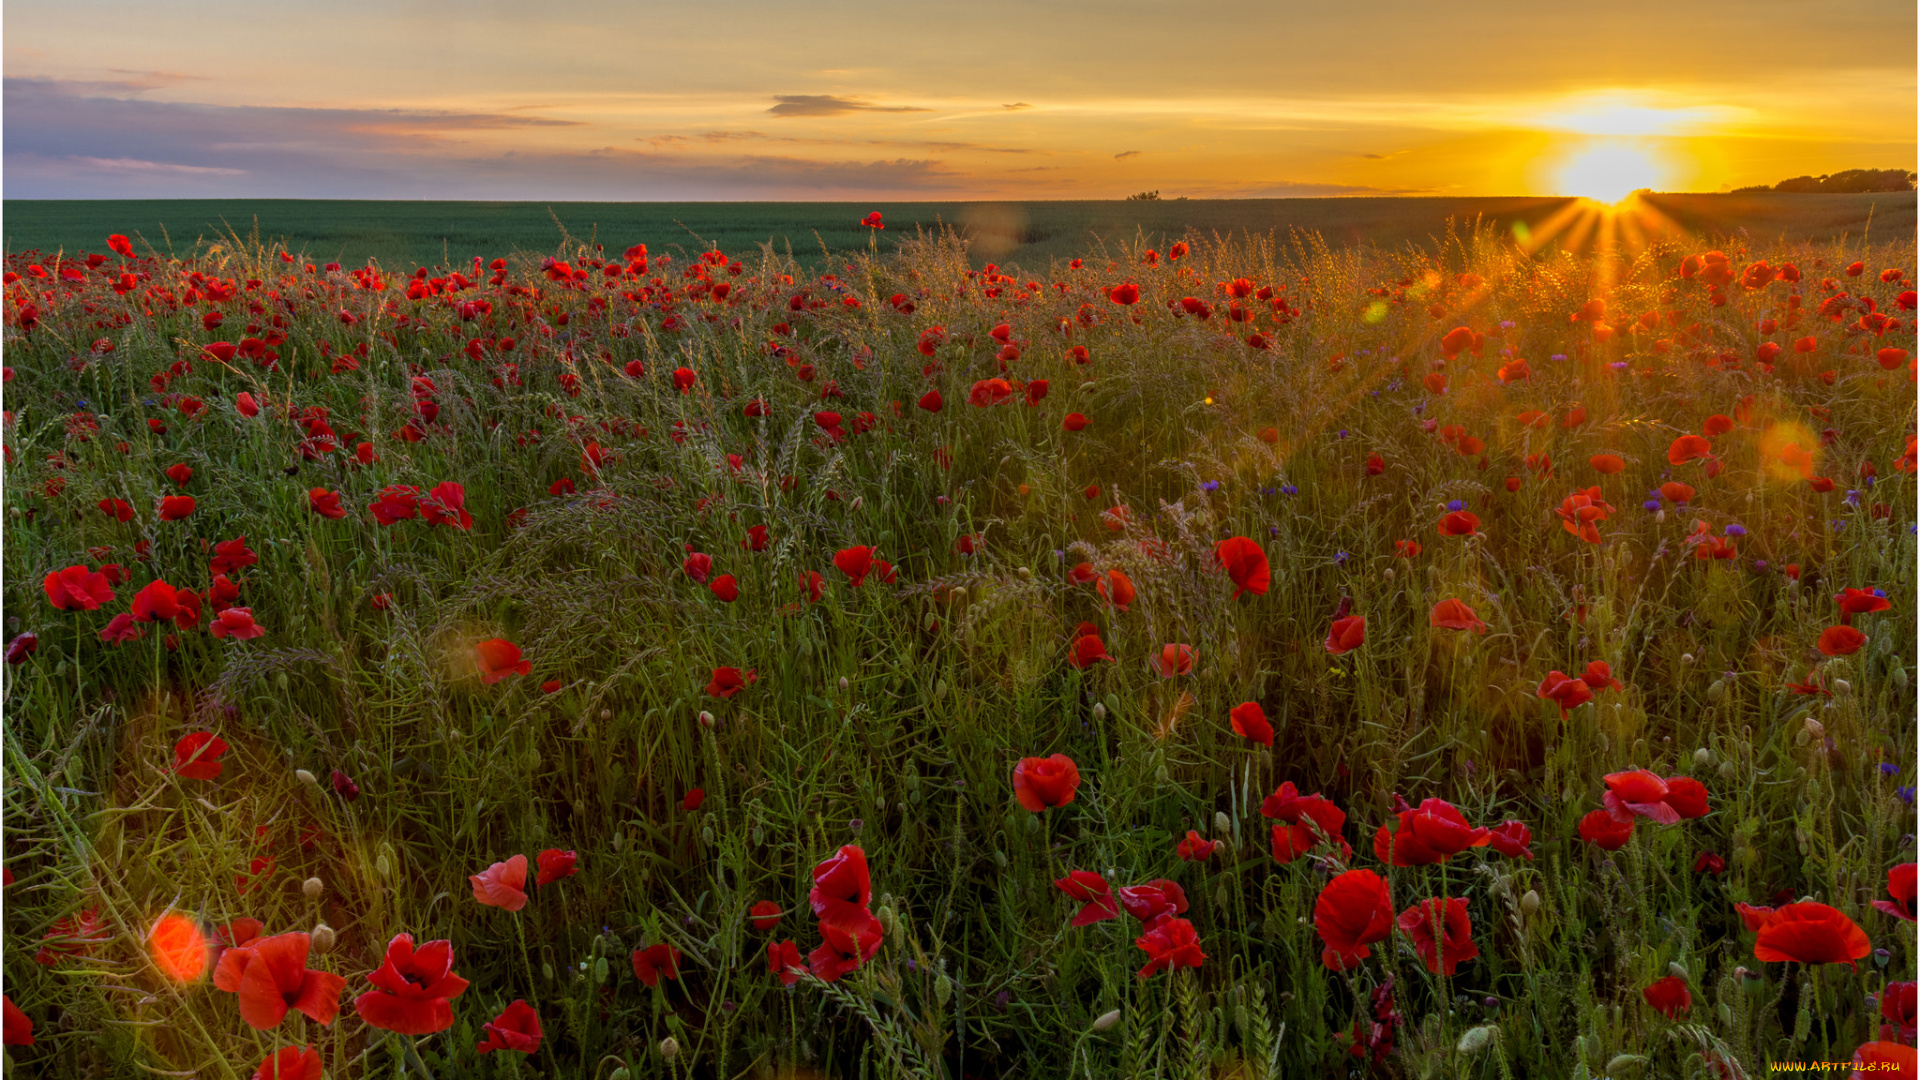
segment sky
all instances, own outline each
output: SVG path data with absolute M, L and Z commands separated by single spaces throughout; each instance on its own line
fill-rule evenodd
M 1150 189 L 1169 197 L 1623 194 L 1629 188 L 1706 192 L 1849 168 L 1916 167 L 1916 8 L 1912 0 L 1750 0 L 1734 6 L 1622 0 L 1597 11 L 1533 0 L 1195 5 L 1133 2 L 808 3 L 732 0 L 544 5 L 486 0 L 331 0 L 327 3 L 8 0 L 0 12 L 0 192 L 8 198 L 341 198 L 611 201 L 1113 199 Z

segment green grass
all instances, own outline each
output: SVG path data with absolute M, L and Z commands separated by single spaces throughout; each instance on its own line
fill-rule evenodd
M 920 229 L 950 225 L 969 230 L 975 267 L 990 260 L 1042 270 L 1052 261 L 1116 253 L 1129 246 L 1162 248 L 1191 232 L 1210 237 L 1287 236 L 1293 229 L 1316 233 L 1335 247 L 1363 243 L 1388 251 L 1410 244 L 1433 248 L 1446 236 L 1449 219 L 1465 223 L 1480 217 L 1496 228 L 1537 230 L 1568 202 L 1553 198 L 1326 198 L 1133 202 L 933 203 L 503 203 L 292 200 L 6 200 L 6 250 L 101 251 L 108 233 L 134 235 L 158 251 L 183 256 L 235 233 L 303 249 L 316 260 L 357 267 L 373 257 L 383 266 L 444 265 L 457 269 L 477 254 L 489 259 L 518 252 L 553 255 L 572 239 L 603 244 L 612 254 L 642 240 L 658 250 L 699 253 L 711 244 L 733 252 L 768 244 L 815 266 L 823 246 L 838 258 L 867 248 L 867 231 L 857 223 L 869 210 L 882 210 L 888 227 L 878 238 L 885 251 Z M 1866 233 L 1870 217 L 1886 239 L 1914 232 L 1916 196 L 1906 195 L 1666 195 L 1653 203 L 1671 221 L 1702 236 L 1748 234 L 1758 242 L 1823 243 Z
M 407 1052 L 438 1076 L 1235 1077 L 1366 1075 L 1344 1040 L 1385 985 L 1403 1021 L 1381 1074 L 1425 1077 L 1709 1075 L 1709 1057 L 1761 1077 L 1772 1059 L 1846 1060 L 1881 1022 L 1867 996 L 1914 972 L 1914 928 L 1868 906 L 1913 851 L 1915 579 L 1914 384 L 1873 355 L 1915 340 L 1881 267 L 1914 268 L 1913 243 L 1751 244 L 1734 262 L 1795 260 L 1806 278 L 1710 300 L 1670 242 L 1636 254 L 1524 253 L 1490 227 L 1417 250 L 1193 235 L 1184 260 L 1033 268 L 1039 288 L 983 279 L 951 236 L 851 256 L 831 285 L 743 240 L 727 303 L 685 295 L 687 257 L 653 267 L 673 312 L 592 282 L 567 290 L 519 258 L 501 286 L 419 301 L 299 267 L 347 249 L 228 248 L 193 264 L 140 260 L 153 279 L 118 297 L 115 258 L 76 292 L 22 277 L 6 300 L 5 619 L 39 650 L 5 672 L 6 992 L 35 1022 L 36 1045 L 8 1048 L 9 1075 L 246 1077 L 275 1046 L 314 1044 L 334 1079 L 397 1075 Z M 1351 861 L 1389 878 L 1395 912 L 1433 895 L 1467 896 L 1479 957 L 1441 978 L 1397 931 L 1356 972 L 1328 972 L 1312 916 L 1328 872 L 1312 858 L 1276 864 L 1260 802 L 1285 780 L 1344 809 Z M 252 1030 L 227 992 L 163 979 L 142 944 L 150 921 L 170 908 L 217 925 L 252 915 L 272 934 L 330 926 L 337 940 L 309 962 L 348 979 L 339 1020 Z M 841 982 L 782 988 L 764 966 L 768 941 L 821 942 L 807 903 L 811 869 L 849 842 L 865 848 L 885 944 Z M 264 637 L 216 641 L 201 627 L 111 646 L 98 634 L 150 579 L 208 589 L 210 543 L 244 535 L 260 562 L 234 575 Z M 1070 928 L 1077 905 L 1050 883 L 1074 870 L 1182 884 L 1205 963 L 1142 980 L 1132 917 Z M 465 991 L 451 1029 L 406 1048 L 354 1014 L 389 938 L 450 939 Z M 1837 906 L 1882 950 L 1849 965 L 1759 962 L 1732 905 L 1784 894 Z M 1528 823 L 1531 862 L 1475 847 L 1438 866 L 1387 868 L 1372 848 L 1398 797 L 1449 799 L 1475 824 Z M 1704 781 L 1713 812 L 1601 851 L 1576 835 L 1611 773 L 1639 766 Z M 548 847 L 578 851 L 581 869 L 511 913 L 475 902 L 467 876 Z M 412 520 L 380 528 L 365 509 L 382 487 L 463 484 L 471 532 Z M 1030 814 L 1011 795 L 1018 759 L 1070 755 L 1084 779 L 1072 804 Z M 131 570 L 100 611 L 57 613 L 39 588 L 45 574 L 79 562 Z M 1833 660 L 1813 650 L 1842 587 L 1882 587 L 1893 610 L 1854 618 L 1868 645 Z M 474 1054 L 483 1024 L 516 998 L 537 1007 L 547 1034 L 536 1057 Z M 1023 348 L 1008 377 L 1051 384 L 1039 404 L 968 405 L 971 387 L 1001 373 L 991 329 L 1004 321 Z M 1272 561 L 1271 591 L 1235 599 L 1211 552 L 1233 535 L 1255 538 Z M 288 406 L 325 408 L 338 436 L 372 444 L 377 463 L 304 455 Z M 1626 685 L 1564 715 L 1536 687 L 1599 659 Z M 47 967 L 32 957 L 55 920 L 97 909 L 105 937 Z M 175 776 L 171 748 L 194 729 L 231 743 L 217 781 Z M 284 321 L 277 369 L 208 360 L 203 345 L 265 331 Z M 1555 508 L 1596 483 L 1616 509 L 1593 545 L 1565 532 Z M 1668 463 L 1669 445 L 1719 413 L 1739 421 L 1712 441 L 1721 472 Z M 195 270 L 237 282 L 217 332 L 179 303 Z M 1813 310 L 1843 288 L 1900 317 L 1879 337 Z M 532 672 L 482 685 L 471 646 L 496 636 L 520 646 Z M 1078 561 L 1129 574 L 1139 598 L 1123 613 L 1068 577 Z M 642 987 L 628 955 L 662 941 L 685 953 L 680 978 Z M 1296 317 L 1249 297 L 1252 325 L 1227 321 L 1223 282 L 1278 286 Z M 1640 992 L 1678 965 L 1692 986 L 1692 1011 L 1669 1021 Z M 850 588 L 833 553 L 872 544 L 899 576 Z M 1343 595 L 1368 622 L 1363 646 L 1336 657 L 1322 645 Z M 1063 661 L 1078 622 L 1094 621 L 1116 662 L 1076 670 Z M 1744 527 L 1734 560 L 1693 558 L 1694 524 Z M 681 569 L 690 544 L 740 583 L 726 604 Z M 1277 734 L 1270 750 L 1231 733 L 1228 710 L 1260 701 Z M 1827 495 L 1777 464 L 1787 435 L 1815 451 Z M 1486 634 L 1431 628 L 1430 609 L 1450 597 L 1475 608 Z M 184 461 L 196 511 L 167 523 L 153 509 Z M 531 232 L 462 232 L 474 251 L 554 247 Z M 1192 673 L 1161 679 L 1144 661 L 1168 642 L 1194 648 Z M 412 377 L 431 378 L 439 415 L 411 442 Z M 756 670 L 757 682 L 725 701 L 703 692 L 716 666 Z M 1620 330 L 1604 343 L 1570 315 L 1598 296 Z M 1438 534 L 1450 499 L 1479 515 L 1479 538 Z M 1174 857 L 1189 829 L 1227 845 L 1204 865 Z M 826 407 L 875 425 L 837 442 L 814 419 Z M 1691 506 L 1640 506 L 1668 478 L 1698 487 Z M 1486 340 L 1442 365 L 1442 336 L 1464 324 Z M 1795 290 L 1807 299 L 1797 326 L 1757 332 Z M 344 520 L 309 512 L 312 487 L 341 491 Z M 609 251 L 661 235 L 600 223 Z M 936 323 L 948 333 L 933 372 L 915 343 Z M 1223 305 L 1206 321 L 1169 312 L 1183 295 Z M 510 336 L 516 349 L 468 360 L 467 340 Z M 761 899 L 786 911 L 770 934 L 744 920 Z M 1469 457 L 1440 439 L 1456 423 L 1485 446 Z M 1771 374 L 1753 359 L 1761 339 L 1789 345 Z M 1790 694 L 1816 664 L 1833 697 Z M 613 454 L 597 478 L 581 471 L 587 441 Z M 243 895 L 235 882 L 263 852 L 276 860 Z M 365 793 L 350 803 L 327 786 L 337 768 Z M 451 304 L 478 296 L 493 314 L 464 322 Z M 1137 307 L 1107 299 L 1122 278 L 1141 285 Z M 126 525 L 97 511 L 104 497 L 133 505 Z M 1627 327 L 1646 311 L 1677 313 L 1655 331 Z M 1691 869 L 1702 850 L 1726 859 L 1723 876 Z M 1603 477 L 1588 462 L 1605 451 L 1627 466 Z

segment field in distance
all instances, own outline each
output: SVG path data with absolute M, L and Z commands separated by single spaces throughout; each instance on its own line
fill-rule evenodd
M 991 261 L 1039 269 L 1055 258 L 1117 254 L 1126 246 L 1161 248 L 1192 231 L 1203 236 L 1314 232 L 1336 247 L 1366 242 L 1379 247 L 1437 246 L 1453 221 L 1471 223 L 1477 216 L 1517 234 L 1538 234 L 1575 204 L 1564 198 L 1448 198 L 1440 197 L 962 203 L 593 203 L 294 200 L 5 200 L 5 250 L 102 251 L 108 233 L 133 235 L 139 248 L 182 256 L 233 231 L 286 244 L 316 260 L 363 266 L 370 257 L 387 268 L 464 264 L 479 256 L 558 252 L 566 235 L 618 251 L 638 242 L 660 251 L 749 250 L 766 243 L 815 264 L 820 253 L 864 249 L 871 238 L 859 222 L 869 211 L 881 210 L 887 229 L 872 238 L 885 250 L 918 230 L 953 225 L 969 236 L 975 266 Z M 1755 194 L 1657 195 L 1647 200 L 1655 214 L 1635 215 L 1660 230 L 1676 227 L 1703 239 L 1747 235 L 1756 241 L 1825 242 L 1866 233 L 1891 239 L 1913 236 L 1916 223 L 1915 192 L 1841 195 Z

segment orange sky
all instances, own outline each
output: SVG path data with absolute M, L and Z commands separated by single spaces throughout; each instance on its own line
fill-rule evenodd
M 966 5 L 731 2 L 573 5 L 562 15 L 531 14 L 526 3 L 330 2 L 325 8 L 260 1 L 164 5 L 111 0 L 10 0 L 4 8 L 4 194 L 9 197 L 239 196 L 545 199 L 970 199 L 1113 198 L 1146 189 L 1201 198 L 1347 194 L 1582 194 L 1594 180 L 1703 192 L 1852 167 L 1915 167 L 1916 13 L 1911 0 L 1718 6 L 1612 2 L 1601 15 L 1537 2 L 1246 5 L 1205 10 L 1131 2 Z

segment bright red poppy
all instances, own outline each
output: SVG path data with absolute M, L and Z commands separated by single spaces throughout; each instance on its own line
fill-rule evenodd
M 807 968 L 807 964 L 803 963 L 797 942 L 789 941 L 768 944 L 768 973 L 777 976 L 785 986 L 791 986 L 799 982 Z
M 943 397 L 937 389 L 927 392 L 918 399 L 918 407 L 926 411 L 937 413 L 942 410 L 944 404 Z
M 1675 975 L 1669 975 L 1642 989 L 1643 998 L 1649 1006 L 1669 1019 L 1675 1019 L 1689 1010 L 1692 1001 L 1690 992 L 1685 980 Z
M 419 515 L 420 490 L 416 487 L 403 485 L 392 485 L 382 489 L 369 508 L 379 526 L 390 526 L 400 521 L 411 519 Z
M 522 854 L 515 854 L 506 861 L 493 864 L 482 872 L 469 877 L 475 900 L 483 905 L 497 907 L 515 913 L 525 907 L 528 899 L 524 891 L 528 868 L 528 859 Z
M 219 611 L 208 628 L 214 639 L 227 639 L 246 640 L 264 636 L 266 629 L 256 624 L 250 609 L 243 607 L 228 607 Z M 183 592 L 182 597 L 191 595 Z
M 1482 535 L 1477 532 L 1479 522 L 1478 516 L 1469 511 L 1462 510 L 1451 512 L 1443 516 L 1438 526 L 1438 532 L 1444 536 L 1463 536 Z
M 1830 657 L 1852 655 L 1865 645 L 1869 639 L 1866 635 L 1850 625 L 1838 625 L 1824 629 L 1816 645 L 1820 652 Z
M 1063 428 L 1070 432 L 1079 432 L 1088 426 L 1089 420 L 1086 416 L 1078 412 L 1073 412 L 1066 415 L 1063 421 Z
M 1590 686 L 1582 679 L 1569 677 L 1561 671 L 1555 670 L 1549 672 L 1536 689 L 1536 696 L 1542 700 L 1552 701 L 1560 707 L 1563 719 L 1575 708 L 1592 700 L 1594 696 Z
M 1472 927 L 1466 898 L 1454 897 L 1445 900 L 1430 898 L 1399 914 L 1397 926 L 1410 938 L 1430 973 L 1453 976 L 1461 964 L 1477 957 L 1479 950 L 1471 938 Z
M 1676 465 L 1711 456 L 1712 451 L 1711 442 L 1706 437 L 1695 435 L 1684 435 L 1675 439 L 1670 446 L 1667 457 L 1670 464 Z
M 454 1019 L 450 1002 L 469 986 L 466 980 L 452 973 L 453 953 L 449 940 L 430 941 L 416 950 L 411 933 L 400 933 L 389 942 L 381 967 L 367 977 L 375 988 L 355 999 L 356 1013 L 370 1026 L 404 1035 L 423 1035 L 443 1031 L 452 1025 Z
M 1140 291 L 1137 285 L 1130 283 L 1126 283 L 1108 288 L 1107 295 L 1112 303 L 1124 306 L 1129 306 L 1137 303 L 1140 297 Z
M 1266 553 L 1255 541 L 1243 536 L 1235 536 L 1219 542 L 1214 551 L 1215 564 L 1222 566 L 1236 586 L 1232 599 L 1238 599 L 1244 592 L 1263 596 L 1270 587 L 1270 568 Z
M 1386 940 L 1394 930 L 1395 920 L 1387 881 L 1371 870 L 1353 869 L 1335 876 L 1321 891 L 1314 906 L 1313 923 L 1324 946 L 1322 957 L 1324 966 L 1333 971 L 1351 970 L 1370 954 L 1370 945 Z
M 1114 569 L 1096 578 L 1095 583 L 1096 591 L 1101 598 L 1121 612 L 1126 612 L 1137 597 L 1137 592 L 1130 578 L 1122 570 Z
M 709 589 L 721 602 L 732 603 L 738 598 L 740 592 L 736 578 L 730 574 L 723 574 L 713 579 L 709 584 Z
M 864 850 L 856 845 L 842 845 L 835 854 L 815 867 L 812 873 L 814 884 L 809 893 L 809 902 L 812 910 L 823 924 L 833 924 L 850 933 L 864 927 L 871 898 L 870 872 Z
M 537 857 L 538 870 L 535 887 L 542 887 L 578 873 L 578 856 L 574 850 L 547 849 L 539 853 Z
M 43 590 L 50 604 L 57 610 L 70 611 L 95 610 L 116 598 L 106 575 L 82 565 L 75 565 L 46 575 L 43 581 Z
M 744 675 L 738 668 L 730 667 L 713 668 L 711 681 L 705 688 L 706 693 L 723 699 L 730 698 L 757 680 L 757 669 L 748 671 Z
M 1855 1069 L 1850 1080 L 1912 1079 L 1920 1076 L 1920 1051 L 1912 1046 L 1883 1039 L 1861 1045 L 1852 1058 Z
M 4 1014 L 4 1023 L 0 1030 L 0 1045 L 13 1046 L 29 1046 L 34 1044 L 32 1020 L 12 1002 L 10 997 L 0 996 L 0 1009 Z
M 1583 816 L 1578 825 L 1578 834 L 1582 840 L 1608 851 L 1618 851 L 1632 838 L 1634 823 L 1631 817 L 1624 821 L 1617 819 L 1605 810 L 1594 810 Z
M 1030 812 L 1038 813 L 1048 808 L 1067 805 L 1073 802 L 1080 782 L 1080 775 L 1076 764 L 1064 754 L 1054 754 L 1047 758 L 1031 757 L 1021 759 L 1014 770 L 1012 779 L 1015 796 L 1021 805 Z
M 1070 921 L 1070 926 L 1079 927 L 1119 917 L 1119 907 L 1108 884 L 1101 875 L 1092 871 L 1074 870 L 1067 877 L 1054 880 L 1053 885 L 1083 905 Z
M 1327 652 L 1332 655 L 1341 655 L 1364 644 L 1366 632 L 1366 619 L 1362 616 L 1346 616 L 1333 621 L 1324 644 Z
M 1576 492 L 1566 497 L 1555 512 L 1562 518 L 1563 529 L 1589 543 L 1601 543 L 1601 538 L 1597 526 L 1614 512 L 1614 508 L 1601 498 L 1600 489 L 1596 486 Z
M 1835 598 L 1840 610 L 1843 623 L 1850 621 L 1851 616 L 1889 610 L 1891 606 L 1890 600 L 1870 589 L 1847 588 Z
M 1488 830 L 1489 845 L 1497 852 L 1509 857 L 1520 858 L 1531 861 L 1534 857 L 1530 849 L 1531 835 L 1530 828 L 1523 822 L 1510 819 Z
M 1375 834 L 1374 849 L 1377 859 L 1394 866 L 1414 866 L 1441 863 L 1470 847 L 1488 846 L 1493 840 L 1489 829 L 1470 825 L 1458 809 L 1442 799 L 1428 797 L 1418 807 L 1398 812 L 1394 825 L 1382 824 Z
M 1148 954 L 1148 962 L 1138 971 L 1138 977 L 1144 979 L 1159 971 L 1176 969 L 1182 967 L 1199 968 L 1206 958 L 1200 947 L 1198 932 L 1188 920 L 1168 917 L 1148 926 L 1142 935 L 1135 939 L 1135 945 Z
M 312 512 L 331 520 L 337 520 L 347 516 L 347 512 L 341 505 L 342 494 L 336 491 L 331 492 L 324 488 L 316 487 L 309 491 L 309 507 Z
M 1607 690 L 1623 690 L 1623 684 L 1612 676 L 1610 666 L 1606 661 L 1596 660 L 1590 662 L 1579 679 L 1596 693 Z
M 1351 847 L 1341 834 L 1347 817 L 1344 811 L 1318 793 L 1302 796 L 1293 781 L 1285 781 L 1261 803 L 1261 815 L 1279 822 L 1272 827 L 1271 846 L 1272 858 L 1284 866 L 1324 843 L 1339 846 L 1342 860 L 1351 855 Z
M 1760 928 L 1754 951 L 1756 959 L 1767 962 L 1795 961 L 1807 964 L 1846 963 L 1853 967 L 1872 950 L 1865 932 L 1843 913 L 1827 905 L 1811 901 L 1802 901 L 1777 908 Z
M 486 685 L 494 684 L 511 675 L 528 675 L 531 670 L 530 661 L 522 660 L 520 648 L 502 639 L 495 638 L 476 643 L 474 651 L 482 681 Z
M 423 519 L 430 525 L 446 524 L 463 530 L 470 530 L 473 523 L 472 515 L 464 509 L 464 487 L 457 483 L 449 481 L 434 486 L 418 503 L 418 509 Z
M 1237 735 L 1268 746 L 1272 745 L 1274 736 L 1273 729 L 1268 721 L 1260 704 L 1256 702 L 1245 702 L 1230 709 L 1230 721 L 1233 732 Z
M 500 1050 L 509 1050 L 529 1054 L 537 1053 L 543 1034 L 537 1012 L 523 1000 L 515 1000 L 490 1022 L 482 1025 L 487 1038 L 476 1046 L 476 1052 L 482 1054 Z
M 780 905 L 772 901 L 763 900 L 754 904 L 749 912 L 749 918 L 755 929 L 764 932 L 774 929 L 782 919 L 783 911 Z
M 873 549 L 867 546 L 856 546 L 838 551 L 833 560 L 835 567 L 848 576 L 850 587 L 860 587 L 872 569 Z
M 131 605 L 131 612 L 137 621 L 164 622 L 175 620 L 181 612 L 180 591 L 164 581 L 156 579 L 136 593 Z
M 287 1046 L 273 1052 L 263 1061 L 252 1076 L 252 1080 L 325 1080 L 322 1058 L 312 1047 Z
M 642 949 L 635 949 L 631 955 L 631 964 L 636 977 L 647 987 L 656 987 L 662 977 L 678 981 L 678 967 L 683 955 L 678 950 L 665 943 L 658 943 Z
M 1916 921 L 1916 877 L 1920 864 L 1909 862 L 1894 866 L 1888 870 L 1887 890 L 1891 900 L 1876 900 L 1872 902 L 1872 907 L 1909 923 Z
M 1431 627 L 1458 630 L 1471 630 L 1484 635 L 1487 631 L 1487 626 L 1470 607 L 1456 599 L 1448 599 L 1440 602 L 1434 606 L 1430 614 L 1430 623 Z
M 1604 475 L 1616 474 L 1624 470 L 1626 463 L 1620 456 L 1611 454 L 1597 454 L 1590 457 L 1590 465 L 1598 472 Z
M 1159 652 L 1149 656 L 1147 660 L 1148 665 L 1160 678 L 1171 678 L 1190 673 L 1193 665 L 1193 651 L 1190 645 L 1175 643 L 1164 644 Z
M 1116 662 L 1114 658 L 1107 654 L 1104 643 L 1096 633 L 1081 634 L 1074 639 L 1067 660 L 1068 664 L 1077 669 L 1083 669 L 1098 661 Z
M 196 731 L 183 736 L 174 747 L 174 773 L 187 779 L 210 780 L 217 778 L 223 770 L 223 764 L 219 759 L 230 748 L 226 742 L 210 732 Z
M 1689 777 L 1673 777 L 1664 780 L 1649 770 L 1641 769 L 1606 775 L 1604 779 L 1608 789 L 1603 795 L 1603 805 L 1617 819 L 1629 819 L 1635 816 L 1646 817 L 1661 824 L 1675 824 L 1681 820 L 1702 817 L 1708 812 L 1708 793 L 1700 782 Z
M 197 505 L 194 497 L 187 495 L 164 496 L 160 501 L 159 510 L 160 519 L 166 521 L 175 521 L 184 519 L 193 513 Z
M 672 374 L 672 381 L 677 390 L 683 394 L 689 394 L 697 379 L 696 373 L 690 369 L 683 366 L 676 369 Z
M 240 1016 L 248 1025 L 263 1031 L 277 1026 L 289 1011 L 297 1010 L 320 1024 L 331 1024 L 339 1011 L 339 997 L 347 982 L 343 977 L 327 972 L 310 970 L 305 966 L 311 947 L 311 936 L 303 931 L 255 939 L 245 946 L 228 949 L 221 957 L 221 967 L 227 972 L 224 982 L 237 987 Z
M 819 926 L 824 942 L 808 956 L 809 967 L 813 974 L 824 981 L 833 982 L 857 969 L 877 953 L 884 937 L 884 929 L 877 917 L 866 912 L 864 922 L 856 928 L 850 929 L 824 922 Z
M 1176 844 L 1175 853 L 1178 858 L 1190 862 L 1204 862 L 1225 846 L 1222 841 L 1207 841 L 1197 831 L 1189 830 L 1184 838 Z

